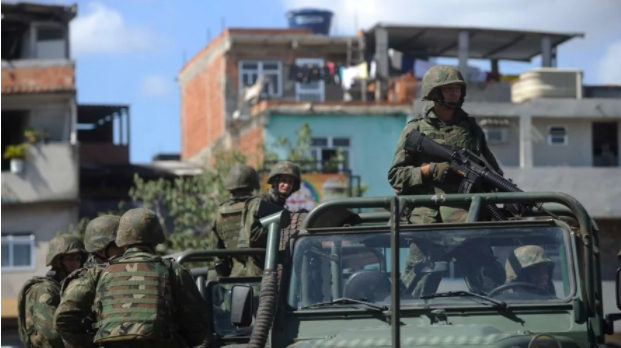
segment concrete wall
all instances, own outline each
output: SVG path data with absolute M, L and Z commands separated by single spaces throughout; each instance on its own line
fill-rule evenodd
M 45 201 L 75 200 L 79 199 L 79 176 L 78 147 L 65 142 L 60 143 L 39 144 L 29 147 L 27 158 L 24 162 L 24 167 L 22 173 L 2 172 L 2 196 L 3 210 L 6 203 L 29 203 Z
M 388 183 L 387 174 L 391 164 L 399 136 L 406 122 L 406 115 L 393 116 L 387 115 L 370 116 L 360 115 L 272 115 L 265 127 L 264 138 L 266 144 L 270 144 L 282 136 L 288 136 L 291 142 L 296 140 L 296 132 L 305 121 L 312 128 L 313 136 L 349 137 L 350 141 L 350 166 L 354 175 L 360 175 L 362 182 L 369 185 L 369 190 L 364 196 L 377 196 L 394 195 L 394 191 Z M 281 159 L 285 153 L 280 153 Z
M 40 131 L 47 129 L 50 136 L 50 141 L 67 142 L 71 140 L 72 133 L 75 129 L 72 118 L 73 108 L 75 101 L 75 95 L 72 93 L 50 94 L 8 94 L 2 93 L 2 111 L 22 111 L 26 113 L 26 127 Z
M 35 237 L 35 269 L 28 271 L 20 271 L 2 270 L 2 275 L 1 294 L 2 298 L 15 298 L 26 280 L 36 275 L 43 275 L 48 269 L 45 265 L 45 259 L 49 242 L 58 230 L 65 231 L 71 223 L 76 224 L 78 217 L 78 212 L 79 208 L 77 203 L 71 204 L 48 204 L 26 205 L 2 205 L 2 234 L 20 233 L 27 232 L 33 233 Z
M 549 118 L 532 118 L 533 166 L 593 166 L 591 126 L 592 121 L 587 119 L 571 119 Z M 567 145 L 548 145 L 549 126 L 564 126 L 567 131 Z

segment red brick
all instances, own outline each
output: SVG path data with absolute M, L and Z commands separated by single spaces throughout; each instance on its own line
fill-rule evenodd
M 2 93 L 26 93 L 30 92 L 35 93 L 45 91 L 56 91 L 65 90 L 70 91 L 75 90 L 75 70 L 73 66 L 53 66 L 49 67 L 27 67 L 3 68 L 1 74 L 1 79 Z

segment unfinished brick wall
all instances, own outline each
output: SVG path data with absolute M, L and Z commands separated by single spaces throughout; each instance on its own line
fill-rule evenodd
M 223 69 L 223 58 L 221 55 L 205 66 L 198 72 L 186 83 L 182 90 L 181 97 L 181 125 L 182 159 L 187 159 L 197 154 L 203 149 L 211 144 L 221 135 L 224 130 L 223 116 L 224 104 L 224 97 L 221 92 L 221 73 Z
M 25 67 L 3 67 L 1 74 L 1 83 L 2 93 L 31 93 L 61 91 L 71 91 L 75 90 L 75 69 L 72 65 L 70 66 Z
M 234 146 L 240 151 L 240 152 L 246 156 L 248 160 L 248 164 L 256 168 L 261 165 L 263 152 L 264 130 L 262 127 L 255 127 L 240 135 Z

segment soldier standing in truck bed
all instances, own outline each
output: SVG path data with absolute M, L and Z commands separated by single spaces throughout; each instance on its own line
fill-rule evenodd
M 448 162 L 434 163 L 430 157 L 421 153 L 410 153 L 405 151 L 404 146 L 407 135 L 415 129 L 437 143 L 469 149 L 478 155 L 483 157 L 498 174 L 502 175 L 499 165 L 487 145 L 485 136 L 480 126 L 462 108 L 467 89 L 466 83 L 458 69 L 452 66 L 434 66 L 423 76 L 422 97 L 424 104 L 423 113 L 407 124 L 402 132 L 396 148 L 392 165 L 388 172 L 388 181 L 398 195 L 438 195 L 448 193 L 457 193 L 463 177 L 453 169 Z M 456 259 L 464 272 L 466 282 L 472 291 L 488 291 L 504 283 L 504 272 L 501 264 L 497 262 L 490 247 L 479 245 L 471 245 L 456 250 L 449 255 L 435 245 L 411 245 L 402 280 L 416 298 L 423 293 L 435 292 L 441 276 L 416 274 L 414 266 L 427 260 L 426 254 L 441 258 Z M 468 211 L 461 208 L 442 206 L 438 210 L 434 207 L 417 206 L 413 211 L 406 211 L 404 215 L 410 223 L 416 224 L 465 221 Z

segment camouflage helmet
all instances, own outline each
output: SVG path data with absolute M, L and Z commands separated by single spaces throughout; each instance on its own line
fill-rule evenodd
M 86 254 L 85 246 L 83 242 L 78 236 L 70 234 L 62 234 L 55 237 L 49 242 L 47 255 L 46 256 L 46 266 L 51 266 L 54 260 L 59 257 L 69 254 L 77 253 Z
M 267 179 L 267 183 L 273 185 L 274 180 L 281 175 L 289 175 L 293 176 L 295 181 L 294 186 L 291 193 L 295 192 L 299 190 L 301 185 L 301 176 L 299 167 L 295 164 L 289 161 L 284 161 L 276 164 L 272 169 L 269 174 Z
M 461 99 L 463 100 L 466 95 L 466 83 L 460 71 L 454 66 L 444 65 L 432 66 L 424 75 L 422 83 L 422 101 L 426 100 L 437 101 L 435 95 L 431 95 L 435 88 L 453 84 L 460 85 L 462 89 Z
M 105 250 L 109 244 L 115 241 L 120 220 L 120 216 L 108 215 L 102 215 L 90 221 L 86 228 L 84 242 L 85 240 L 86 250 L 90 253 L 99 252 Z
M 166 238 L 158 217 L 152 210 L 144 208 L 135 208 L 127 211 L 121 216 L 115 242 L 118 247 L 124 247 L 135 244 L 146 244 L 154 246 L 161 243 L 165 242 Z
M 259 190 L 260 188 L 259 180 L 258 175 L 255 169 L 248 165 L 241 164 L 232 167 L 229 172 L 226 178 L 225 183 L 225 188 L 227 191 L 231 191 L 239 189 L 248 189 Z
M 547 264 L 551 273 L 554 266 L 553 260 L 547 256 L 544 249 L 538 246 L 532 245 L 517 247 L 509 256 L 507 259 L 505 269 L 508 282 L 517 279 L 524 271 L 530 267 L 541 264 Z

